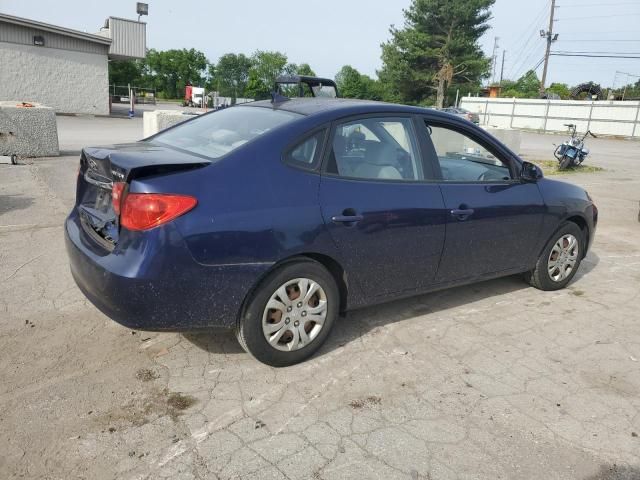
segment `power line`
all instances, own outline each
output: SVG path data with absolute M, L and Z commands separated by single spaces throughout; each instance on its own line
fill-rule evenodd
M 581 7 L 579 8 L 588 7 L 597 7 L 602 8 L 603 6 L 602 2 L 595 3 L 578 3 L 566 4 L 564 3 L 558 7 Z M 618 2 L 614 3 L 607 3 L 606 6 L 608 7 L 617 6 L 634 5 L 634 6 L 639 4 L 636 2 Z
M 544 61 L 546 57 L 544 55 L 537 64 L 531 69 L 534 71 L 536 71 L 538 68 Z
M 590 32 L 600 35 L 612 34 L 631 33 L 636 34 L 639 32 L 628 30 L 624 31 L 620 30 L 614 31 L 600 32 L 596 31 L 594 32 L 590 28 Z M 574 32 L 569 31 L 569 32 L 564 33 L 563 36 L 566 35 L 572 36 L 570 35 L 580 34 L 584 33 L 584 31 L 580 31 Z
M 613 42 L 629 42 L 640 43 L 640 40 L 622 39 L 577 39 L 567 40 L 563 39 L 558 41 L 562 43 L 592 43 L 596 42 L 600 43 Z
M 550 53 L 551 56 L 577 57 L 598 58 L 603 58 L 626 59 L 640 59 L 640 55 L 636 56 L 614 55 L 600 55 L 586 54 L 564 53 Z
M 621 52 L 599 51 L 571 51 L 561 50 L 557 50 L 553 52 L 556 53 L 560 53 L 593 54 L 618 55 L 640 55 L 640 53 L 636 52 Z
M 539 22 L 543 20 L 544 15 L 547 10 L 551 0 L 548 0 L 537 13 L 533 20 L 525 30 L 523 35 L 519 35 L 519 39 L 513 49 L 514 54 L 511 56 L 515 59 L 520 59 L 511 64 L 509 68 L 508 76 L 512 77 L 514 73 L 518 73 L 519 71 L 533 52 L 528 49 L 529 45 L 538 32 L 539 26 Z M 526 36 L 526 32 L 530 32 L 528 36 Z M 525 56 L 525 50 L 527 53 Z
M 575 17 L 559 18 L 555 21 L 571 21 L 575 20 L 594 19 L 610 18 L 619 17 L 640 16 L 640 13 L 627 13 L 625 14 L 600 15 L 591 16 Z

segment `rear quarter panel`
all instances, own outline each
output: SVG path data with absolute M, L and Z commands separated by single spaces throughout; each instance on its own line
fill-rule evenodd
M 144 179 L 131 185 L 131 191 L 167 191 L 197 196 L 198 206 L 186 215 L 178 218 L 175 222 L 195 260 L 204 265 L 221 265 L 255 263 L 273 264 L 287 257 L 301 253 L 318 253 L 335 257 L 336 249 L 325 228 L 318 203 L 319 175 L 285 165 L 281 159 L 283 150 L 297 138 L 318 124 L 310 119 L 302 118 L 250 143 L 202 169 L 161 177 Z

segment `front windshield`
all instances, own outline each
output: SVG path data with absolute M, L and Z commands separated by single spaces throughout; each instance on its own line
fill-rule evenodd
M 219 158 L 259 136 L 303 116 L 296 113 L 259 107 L 236 106 L 208 114 L 161 133 L 154 137 L 151 142 L 174 147 L 211 158 Z

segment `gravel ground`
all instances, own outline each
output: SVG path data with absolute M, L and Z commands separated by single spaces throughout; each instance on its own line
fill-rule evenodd
M 77 155 L 38 160 L 26 166 L 0 166 L 0 478 L 93 479 L 371 479 L 539 479 L 628 480 L 640 478 L 640 250 L 638 142 L 600 139 L 588 141 L 593 154 L 588 161 L 606 171 L 565 177 L 589 189 L 600 210 L 600 223 L 593 248 L 568 290 L 543 293 L 512 277 L 435 293 L 355 312 L 340 320 L 326 346 L 307 363 L 277 370 L 253 361 L 227 332 L 187 335 L 134 332 L 109 321 L 83 298 L 70 276 L 63 241 L 63 221 L 73 202 Z M 141 136 L 141 119 L 58 117 L 62 151 L 74 153 L 82 144 L 134 140 Z M 523 153 L 529 158 L 549 158 L 559 137 L 528 134 L 523 137 Z

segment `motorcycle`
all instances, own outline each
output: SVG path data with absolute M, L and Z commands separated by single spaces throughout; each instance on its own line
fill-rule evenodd
M 559 162 L 559 170 L 564 170 L 571 166 L 579 166 L 585 159 L 589 153 L 589 149 L 585 145 L 584 140 L 589 135 L 595 138 L 597 138 L 589 129 L 581 138 L 577 133 L 575 124 L 564 124 L 568 129 L 570 133 L 570 138 L 555 149 L 554 155 Z

